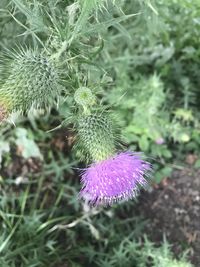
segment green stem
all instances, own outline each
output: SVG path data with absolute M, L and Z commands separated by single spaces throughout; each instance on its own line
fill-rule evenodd
M 51 56 L 51 59 L 56 59 L 57 61 L 66 50 L 68 46 L 68 42 L 66 39 L 62 44 L 61 48 L 54 54 Z

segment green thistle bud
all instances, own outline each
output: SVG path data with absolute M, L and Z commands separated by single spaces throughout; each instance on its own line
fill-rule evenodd
M 74 95 L 74 100 L 75 98 L 76 103 L 82 106 L 83 106 L 84 109 L 88 109 L 86 108 L 95 104 L 95 97 L 89 88 L 85 87 L 80 87 L 82 88 L 77 89 Z
M 78 141 L 77 148 L 81 156 L 81 159 L 85 159 L 88 161 L 92 160 L 93 161 L 98 161 L 106 159 L 113 155 L 115 152 L 115 140 L 116 140 L 112 122 L 108 115 L 104 113 L 97 113 L 93 114 L 80 116 L 77 123 Z
M 10 64 L 10 68 L 7 79 L 0 89 L 1 110 L 6 110 L 10 113 L 16 111 L 26 112 L 33 108 L 41 108 L 46 107 L 52 104 L 58 96 L 60 90 L 60 86 L 58 82 L 59 79 L 58 74 L 53 62 L 49 58 L 44 55 L 34 51 L 29 50 L 25 51 L 21 50 L 19 54 L 13 54 L 12 63 Z M 5 99 L 9 99 L 9 109 L 6 108 L 7 104 L 3 104 Z M 5 111 L 1 111 L 2 114 L 1 117 L 5 117 L 4 112 Z

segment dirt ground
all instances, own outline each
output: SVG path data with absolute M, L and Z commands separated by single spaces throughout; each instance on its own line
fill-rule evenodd
M 138 206 L 139 210 L 138 211 L 148 222 L 146 230 L 152 241 L 157 243 L 163 239 L 163 233 L 165 233 L 167 239 L 173 246 L 173 250 L 177 256 L 182 250 L 188 249 L 188 255 L 195 267 L 200 267 L 200 171 L 190 167 L 191 168 L 186 168 L 180 171 L 175 171 L 170 179 L 168 178 L 164 180 L 160 185 L 156 187 L 150 192 L 146 192 L 141 195 L 140 201 Z

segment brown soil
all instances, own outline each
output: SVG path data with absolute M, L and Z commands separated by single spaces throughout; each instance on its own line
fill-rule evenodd
M 176 255 L 187 248 L 189 252 L 189 257 L 196 267 L 200 267 L 200 170 L 196 170 L 191 168 L 187 168 L 180 171 L 176 171 L 170 179 L 166 179 L 158 186 L 152 190 L 153 191 L 142 194 L 138 208 L 138 212 L 146 219 L 148 219 L 148 223 L 146 227 L 146 230 L 151 240 L 157 243 L 163 240 L 163 233 L 165 234 L 167 239 L 173 246 L 173 250 Z

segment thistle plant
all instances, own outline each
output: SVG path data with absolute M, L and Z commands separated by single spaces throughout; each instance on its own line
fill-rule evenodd
M 4 59 L 6 63 L 3 71 L 5 77 L 4 80 L 5 81 L 2 85 L 0 89 L 0 122 L 8 117 L 12 112 L 19 111 L 24 114 L 33 108 L 44 108 L 51 105 L 58 97 L 60 93 L 59 77 L 57 69 L 54 64 L 54 62 L 44 54 L 36 50 L 25 50 L 21 49 L 19 53 L 12 53 L 10 57 Z
M 78 117 L 76 127 L 78 140 L 77 145 L 84 158 L 91 161 L 91 164 L 82 173 L 81 184 L 82 182 L 82 188 L 80 194 L 81 198 L 94 205 L 110 205 L 116 202 L 136 197 L 140 187 L 145 187 L 147 184 L 145 177 L 151 169 L 151 165 L 149 163 L 142 159 L 142 154 L 128 151 L 118 151 L 117 146 L 118 140 L 115 128 L 111 119 L 106 112 L 102 110 L 96 112 L 95 107 L 88 105 L 92 102 L 87 101 L 92 97 L 88 93 L 88 99 L 85 99 L 83 111 Z M 75 95 L 75 99 L 78 104 L 81 102 L 76 92 Z M 88 92 L 87 87 L 84 92 Z
M 30 27 L 31 34 L 35 41 L 39 41 L 39 45 L 46 48 L 42 50 L 36 49 L 22 49 L 18 52 L 11 53 L 5 65 L 0 71 L 4 77 L 0 87 L 0 122 L 8 118 L 13 112 L 18 111 L 25 114 L 33 108 L 45 108 L 52 105 L 61 95 L 60 77 L 57 65 L 58 64 L 64 72 L 68 71 L 64 79 L 65 85 L 69 85 L 69 93 L 74 94 L 74 99 L 78 108 L 73 114 L 73 119 L 72 123 L 75 125 L 77 136 L 77 144 L 74 146 L 81 160 L 85 161 L 89 166 L 83 171 L 81 180 L 82 188 L 79 196 L 93 205 L 109 205 L 115 202 L 128 199 L 136 196 L 140 188 L 145 186 L 147 183 L 145 178 L 147 173 L 151 170 L 151 165 L 144 160 L 141 153 L 126 151 L 119 146 L 120 142 L 111 112 L 105 111 L 105 108 L 97 103 L 97 99 L 94 93 L 89 88 L 82 86 L 77 89 L 78 85 L 86 83 L 85 77 L 90 77 L 90 71 L 80 62 L 86 62 L 90 66 L 94 65 L 92 58 L 96 56 L 103 47 L 98 47 L 99 35 L 104 25 L 105 29 L 111 26 L 117 26 L 120 22 L 135 15 L 125 15 L 113 2 L 101 1 L 79 1 L 74 5 L 68 6 L 68 20 L 64 20 L 60 23 L 57 17 L 65 17 L 62 7 L 57 15 L 52 11 L 53 3 L 48 6 L 49 10 L 38 9 L 35 4 L 29 6 L 19 1 L 14 1 L 17 7 L 25 16 Z M 113 8 L 113 15 L 120 14 L 117 20 L 111 18 L 108 11 L 110 6 Z M 44 30 L 44 35 L 49 37 L 43 42 L 37 34 Z M 42 14 L 49 13 L 50 21 L 46 23 L 42 18 Z M 86 48 L 91 44 L 98 49 L 92 53 Z M 31 15 L 32 11 L 37 18 L 38 23 L 33 23 Z M 104 22 L 103 9 L 108 16 Z M 90 16 L 96 12 L 99 16 Z M 97 44 L 95 40 L 94 34 L 97 38 Z M 79 17 L 76 16 L 80 10 Z M 79 75 L 80 71 L 84 72 Z M 89 21 L 93 21 L 92 25 Z M 65 92 L 63 94 L 65 98 Z

